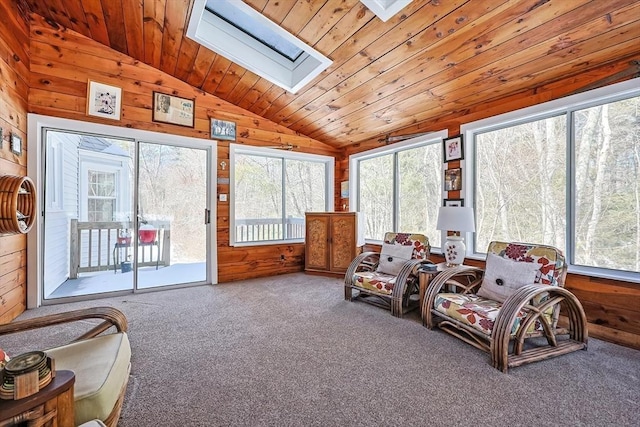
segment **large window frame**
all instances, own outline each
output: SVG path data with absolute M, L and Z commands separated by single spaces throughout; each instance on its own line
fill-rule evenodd
M 300 243 L 304 243 L 304 238 L 295 238 L 272 240 L 238 241 L 236 234 L 236 223 L 235 202 L 236 196 L 235 179 L 236 175 L 235 168 L 237 155 L 246 155 L 271 158 L 276 159 L 306 161 L 323 164 L 325 169 L 325 202 L 324 211 L 333 211 L 335 194 L 334 193 L 334 180 L 335 157 L 314 154 L 302 153 L 269 148 L 242 145 L 230 143 L 230 161 L 229 196 L 230 226 L 229 245 L 238 247 L 249 246 L 258 246 L 279 244 Z M 287 213 L 285 208 L 286 198 L 286 192 L 285 175 L 283 170 L 282 177 L 283 192 L 282 197 L 282 218 L 284 222 Z
M 399 198 L 400 186 L 398 180 L 398 153 L 430 145 L 437 145 L 438 152 L 442 152 L 442 140 L 448 137 L 448 130 L 442 130 L 424 134 L 404 141 L 351 155 L 349 158 L 350 179 L 349 184 L 349 203 L 357 211 L 361 211 L 360 188 L 360 162 L 374 158 L 390 155 L 394 156 L 393 209 L 393 230 L 388 231 L 412 231 L 410 230 L 397 230 L 400 221 Z M 441 197 L 434 201 L 438 207 L 442 205 L 445 194 L 441 189 Z M 380 244 L 382 240 L 367 238 L 364 241 L 374 244 Z M 432 253 L 440 253 L 442 249 L 438 246 L 431 245 Z M 446 163 L 441 162 L 440 176 L 446 165 Z M 430 240 L 434 240 L 435 234 L 430 236 Z M 435 228 L 432 232 L 440 234 Z M 439 187 L 442 188 L 441 182 Z
M 640 96 L 640 79 L 636 78 L 631 80 L 544 103 L 470 123 L 461 126 L 461 131 L 466 140 L 467 156 L 465 175 L 465 184 L 461 196 L 476 209 L 476 166 L 477 156 L 476 135 L 533 121 L 564 115 L 567 123 L 566 170 L 566 242 L 563 251 L 567 259 L 569 272 L 586 275 L 640 283 L 640 273 L 629 271 L 582 265 L 577 265 L 575 259 L 575 216 L 576 208 L 574 204 L 576 188 L 575 177 L 576 171 L 575 158 L 576 154 L 575 145 L 574 115 L 576 111 L 635 97 Z M 483 248 L 476 248 L 476 233 L 468 233 L 466 238 L 467 242 L 467 258 L 484 259 L 486 255 Z

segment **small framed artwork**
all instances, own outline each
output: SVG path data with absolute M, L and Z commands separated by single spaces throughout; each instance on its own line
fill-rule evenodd
M 444 191 L 460 191 L 462 188 L 462 172 L 461 168 L 454 168 L 452 169 L 448 169 L 444 171 Z
M 227 121 L 211 118 L 211 139 L 225 140 L 236 141 L 236 123 L 231 121 Z
M 172 95 L 160 93 L 153 91 L 152 121 L 178 125 L 188 127 L 194 127 L 195 99 L 191 99 L 183 98 Z
M 342 181 L 341 184 L 341 198 L 348 198 L 349 196 L 349 181 Z
M 89 81 L 87 97 L 87 114 L 94 116 L 116 120 L 120 120 L 121 104 L 122 92 L 121 88 L 93 81 Z
M 464 158 L 463 139 L 462 134 L 454 137 L 445 139 L 443 141 L 444 159 L 444 163 L 456 160 L 461 160 Z
M 10 145 L 11 151 L 15 154 L 20 156 L 22 153 L 22 138 L 18 135 L 14 133 L 12 133 L 10 139 Z
M 444 199 L 444 206 L 463 207 L 464 207 L 464 199 L 454 199 L 446 198 L 448 199 Z

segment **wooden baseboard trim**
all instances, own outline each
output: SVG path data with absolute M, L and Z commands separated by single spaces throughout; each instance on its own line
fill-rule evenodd
M 621 331 L 592 323 L 588 323 L 588 335 L 591 337 L 620 345 L 640 350 L 640 335 L 633 334 L 625 331 Z M 567 317 L 561 315 L 559 319 L 559 324 L 565 327 L 567 327 L 569 323 Z

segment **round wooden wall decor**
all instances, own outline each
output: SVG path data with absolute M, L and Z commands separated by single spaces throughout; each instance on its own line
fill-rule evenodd
M 36 195 L 35 186 L 32 180 L 27 177 L 8 175 L 0 176 L 0 234 L 23 234 L 28 232 L 32 227 L 36 217 Z

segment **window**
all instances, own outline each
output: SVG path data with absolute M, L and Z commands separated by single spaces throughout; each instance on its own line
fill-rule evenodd
M 302 241 L 304 237 L 304 212 L 331 210 L 333 203 L 333 169 L 334 161 L 331 157 L 288 152 L 277 150 L 231 144 L 230 158 L 231 162 L 231 198 L 232 208 L 231 244 L 241 244 L 270 243 L 286 241 Z
M 288 32 L 248 5 L 240 1 L 222 0 L 195 0 L 187 30 L 187 36 L 206 47 L 290 92 L 294 94 L 331 65 L 332 61 Z
M 88 208 L 87 206 L 88 221 L 93 222 L 106 222 L 114 220 L 114 213 L 116 210 L 116 174 L 89 170 L 88 173 L 88 191 L 87 198 Z
M 575 189 L 574 210 L 574 261 L 576 265 L 640 272 L 640 95 L 631 98 L 574 111 L 572 117 L 574 136 L 574 162 L 575 178 L 573 185 Z
M 533 242 L 553 245 L 563 250 L 570 265 L 570 271 L 620 279 L 640 280 L 640 92 L 637 81 L 630 81 L 469 124 L 463 127 L 467 140 L 472 142 L 472 158 L 467 175 L 473 194 L 466 196 L 472 198 L 476 215 L 476 232 L 473 238 L 473 253 L 484 253 L 490 241 L 499 240 Z
M 385 232 L 403 232 L 426 234 L 432 247 L 440 247 L 441 235 L 436 230 L 436 226 L 438 209 L 442 202 L 442 139 L 447 136 L 446 132 L 438 132 L 386 147 L 351 156 L 350 161 L 350 170 L 358 171 L 353 177 L 357 210 L 363 212 L 365 220 L 365 239 L 381 241 Z
M 475 196 L 476 218 L 476 251 L 482 252 L 482 248 L 486 249 L 492 240 L 532 242 L 551 245 L 561 248 L 565 246 L 566 188 L 566 121 L 563 116 L 546 118 L 476 134 L 475 146 L 476 152 L 476 179 Z

